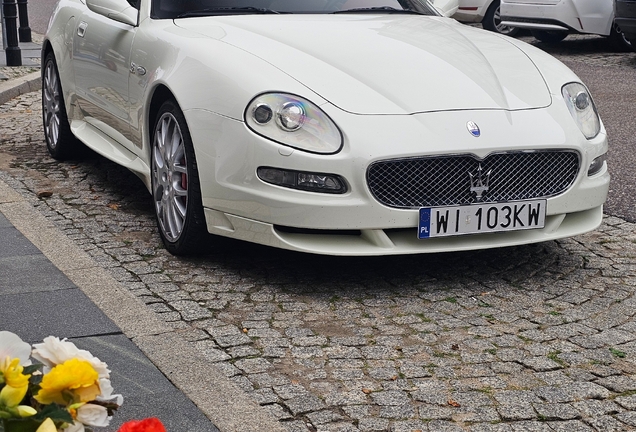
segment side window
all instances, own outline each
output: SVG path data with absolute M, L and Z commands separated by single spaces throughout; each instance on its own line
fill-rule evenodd
M 133 7 L 137 9 L 139 9 L 140 5 L 140 0 L 127 0 L 129 4 Z

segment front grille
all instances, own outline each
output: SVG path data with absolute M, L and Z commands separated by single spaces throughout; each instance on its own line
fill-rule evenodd
M 434 206 L 463 205 L 475 202 L 476 193 L 471 191 L 471 173 L 476 186 L 480 165 L 482 182 L 487 183 L 488 189 L 483 195 L 481 202 L 503 202 L 551 197 L 566 191 L 573 183 L 579 171 L 579 154 L 572 151 L 535 151 L 528 152 L 494 153 L 482 160 L 470 155 L 459 155 L 386 160 L 376 162 L 370 165 L 367 172 L 367 182 L 373 196 L 382 204 L 397 208 L 414 208 Z

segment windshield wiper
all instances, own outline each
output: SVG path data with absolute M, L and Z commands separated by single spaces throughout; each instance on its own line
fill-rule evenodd
M 424 14 L 415 10 L 405 9 L 397 9 L 392 7 L 386 6 L 382 6 L 380 7 L 373 7 L 357 8 L 342 10 L 331 12 L 332 14 L 351 13 L 379 13 L 377 12 L 386 13 L 394 13 L 415 14 L 422 15 Z
M 274 10 L 265 8 L 249 7 L 217 7 L 215 8 L 208 8 L 196 10 L 185 12 L 177 16 L 177 18 L 180 18 L 202 16 L 218 14 L 228 15 L 235 14 L 280 14 L 281 12 Z

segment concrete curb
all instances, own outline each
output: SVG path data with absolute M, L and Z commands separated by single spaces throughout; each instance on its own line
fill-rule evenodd
M 27 199 L 0 180 L 0 210 L 10 222 L 103 311 L 169 380 L 191 400 L 212 422 L 222 432 L 251 432 L 256 431 L 283 432 L 287 431 L 273 416 L 200 354 L 192 345 L 187 343 L 114 278 L 40 213 Z M 20 87 L 30 80 L 23 80 Z
M 8 80 L 4 82 L 0 82 L 0 105 L 1 105 L 18 96 L 41 89 L 41 72 L 37 71 L 22 77 Z

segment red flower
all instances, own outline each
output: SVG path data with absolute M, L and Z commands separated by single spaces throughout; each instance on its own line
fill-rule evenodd
M 134 420 L 124 423 L 118 431 L 119 432 L 167 432 L 160 420 L 154 417 L 141 420 Z

